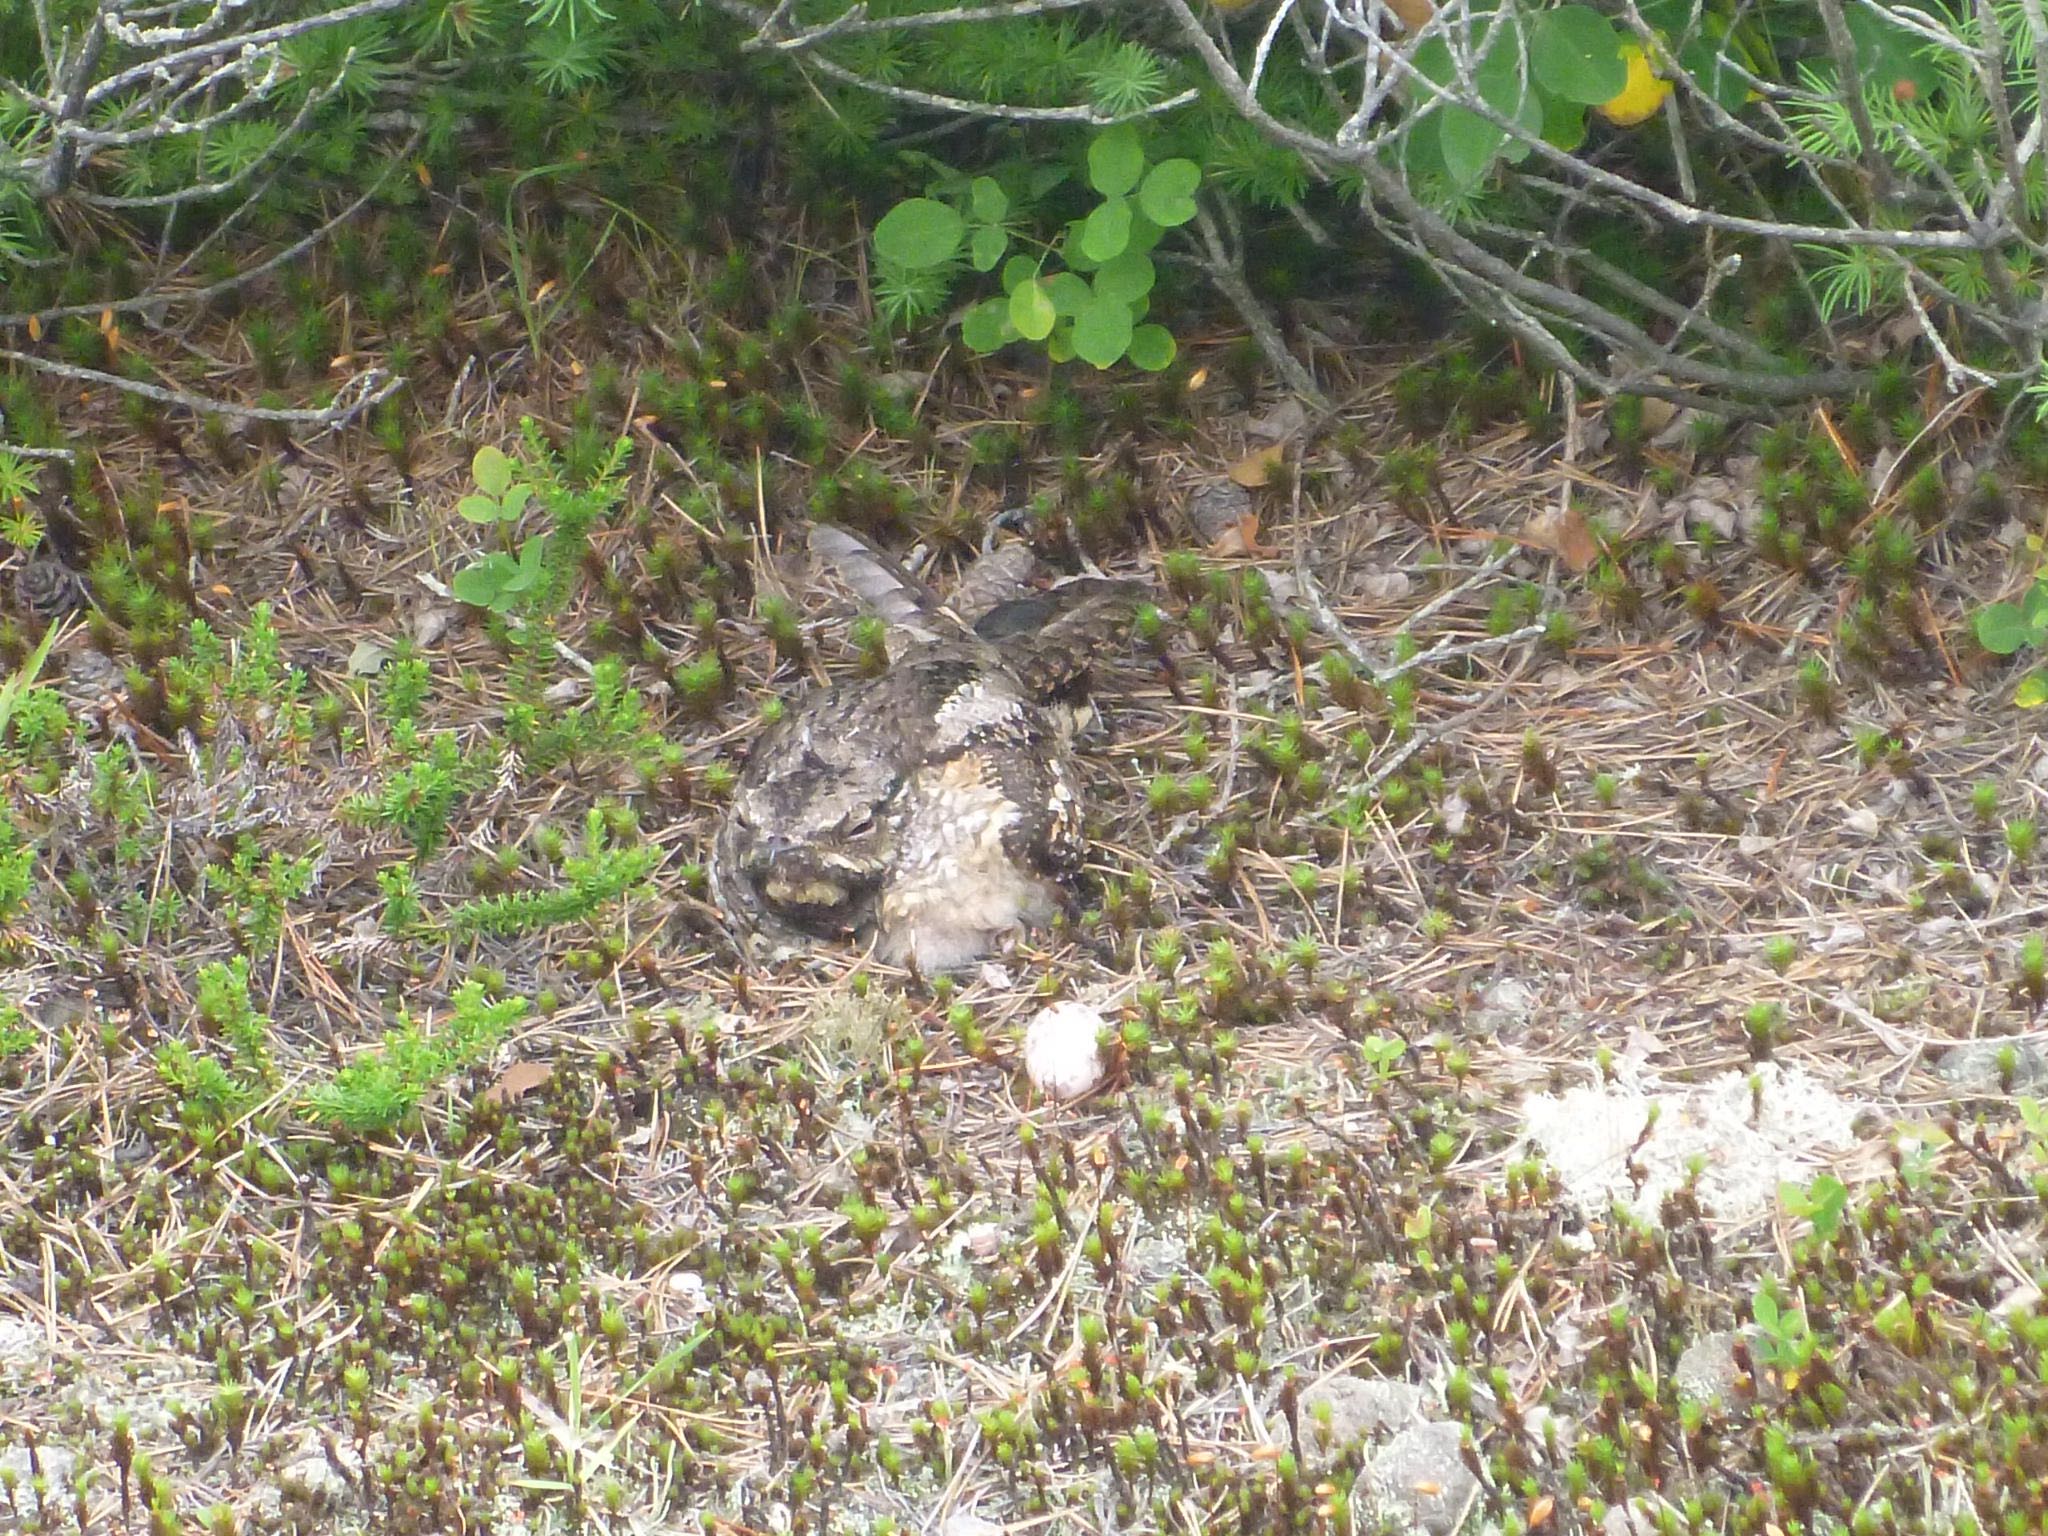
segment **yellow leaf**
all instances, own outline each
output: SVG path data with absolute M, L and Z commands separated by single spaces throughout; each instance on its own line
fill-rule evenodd
M 1284 459 L 1285 443 L 1276 443 L 1247 455 L 1229 467 L 1227 471 L 1228 477 L 1237 484 L 1248 489 L 1258 488 L 1269 483 L 1273 471 Z
M 2022 709 L 2034 709 L 2048 703 L 2048 674 L 2037 671 L 2022 679 L 2015 693 L 2015 705 Z
M 28 318 L 27 327 L 28 334 L 32 342 L 40 342 L 42 335 L 42 327 L 39 316 L 32 315 Z
M 1622 91 L 1595 109 L 1617 127 L 1631 127 L 1641 124 L 1659 111 L 1672 90 L 1670 83 L 1656 76 L 1641 46 L 1627 44 L 1621 50 L 1627 66 L 1627 81 Z

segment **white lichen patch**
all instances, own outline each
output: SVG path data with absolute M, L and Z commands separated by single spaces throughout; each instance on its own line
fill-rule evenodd
M 1748 1220 L 1769 1211 L 1781 1182 L 1804 1183 L 1827 1168 L 1834 1155 L 1855 1144 L 1853 1125 L 1861 1107 L 1799 1068 L 1764 1062 L 1750 1072 L 1730 1072 L 1701 1085 L 1657 1085 L 1637 1080 L 1626 1071 L 1615 1081 L 1530 1097 L 1522 1105 L 1523 1135 L 1562 1180 L 1566 1194 L 1590 1219 L 1605 1216 L 1617 1202 L 1645 1221 L 1656 1222 L 1663 1200 L 1699 1170 L 1698 1191 L 1708 1216 L 1733 1223 Z

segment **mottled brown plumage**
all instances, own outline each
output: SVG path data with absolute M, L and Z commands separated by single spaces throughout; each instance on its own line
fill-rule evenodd
M 1141 589 L 1131 583 L 1084 579 L 997 604 L 970 629 L 907 577 L 892 588 L 887 561 L 834 536 L 826 558 L 861 563 L 850 585 L 915 638 L 883 676 L 834 684 L 799 701 L 755 743 L 714 852 L 715 892 L 729 915 L 747 930 L 787 938 L 872 939 L 881 958 L 935 972 L 970 964 L 1012 933 L 1052 918 L 1084 854 L 1078 782 L 1060 719 L 1047 703 L 1079 680 L 1092 656 L 1127 625 Z

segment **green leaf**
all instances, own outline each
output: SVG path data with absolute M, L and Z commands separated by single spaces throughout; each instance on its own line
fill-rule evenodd
M 501 503 L 489 495 L 469 495 L 460 499 L 457 505 L 457 511 L 464 519 L 477 524 L 494 524 L 503 520 Z
M 501 499 L 500 510 L 500 519 L 508 523 L 516 520 L 527 504 L 532 494 L 532 487 L 524 483 L 515 483 L 506 490 Z
M 2024 677 L 2015 692 L 2014 702 L 2017 707 L 2029 710 L 2038 708 L 2048 703 L 2048 672 L 2036 671 Z
M 494 552 L 457 573 L 450 584 L 451 590 L 459 600 L 480 607 L 497 608 L 507 597 L 507 581 L 518 574 L 518 564 L 511 556 L 502 552 Z
M 1703 37 L 1696 37 L 1680 47 L 1677 55 L 1680 66 L 1696 86 L 1707 93 L 1724 110 L 1733 113 L 1746 104 L 1751 87 L 1729 58 L 1727 42 L 1717 43 Z
M 1902 101 L 1924 100 L 1943 83 L 1940 71 L 1926 56 L 1925 45 L 1917 36 L 1881 15 L 1869 13 L 1862 6 L 1844 6 L 1844 20 L 1855 45 L 1858 69 L 1864 84 L 1893 94 Z
M 1094 291 L 1086 280 L 1072 272 L 1063 271 L 1046 278 L 1045 286 L 1057 314 L 1062 317 L 1070 317 L 1092 297 Z
M 1536 16 L 1529 42 L 1531 68 L 1537 83 L 1554 96 L 1585 105 L 1598 105 L 1618 95 L 1627 85 L 1627 69 L 1620 52 L 1622 37 L 1610 20 L 1586 5 L 1567 4 Z
M 1145 157 L 1135 129 L 1131 124 L 1118 124 L 1099 133 L 1089 147 L 1087 156 L 1091 186 L 1107 198 L 1119 198 L 1128 193 L 1137 185 L 1144 171 Z
M 985 224 L 998 224 L 1007 216 L 1009 205 L 1007 195 L 998 181 L 990 177 L 976 177 L 970 187 L 970 206 L 974 217 Z
M 1547 96 L 1541 100 L 1542 116 L 1541 135 L 1546 142 L 1559 149 L 1569 152 L 1577 150 L 1584 142 L 1586 135 L 1586 110 L 1581 104 Z
M 962 321 L 961 335 L 964 342 L 972 352 L 984 355 L 995 351 L 1018 335 L 1009 318 L 1009 301 L 992 297 L 971 308 Z
M 1131 204 L 1123 196 L 1111 196 L 1086 217 L 1082 235 L 1082 249 L 1096 263 L 1104 263 L 1123 253 L 1128 244 L 1131 225 Z
M 1142 370 L 1160 372 L 1171 364 L 1176 354 L 1177 345 L 1170 331 L 1158 324 L 1146 324 L 1134 328 L 1128 350 L 1130 361 Z
M 1012 257 L 1004 264 L 1001 281 L 1006 293 L 1014 291 L 1018 285 L 1035 277 L 1038 273 L 1041 263 L 1037 258 L 1021 253 Z
M 1156 279 L 1156 272 L 1150 257 L 1127 250 L 1122 254 L 1104 263 L 1094 276 L 1093 291 L 1096 295 L 1130 304 L 1142 299 L 1151 291 Z
M 1465 187 L 1476 185 L 1491 167 L 1507 137 L 1505 132 L 1464 107 L 1446 106 L 1440 114 L 1439 142 L 1446 170 L 1453 180 Z
M 1075 315 L 1073 323 L 1073 344 L 1076 355 L 1100 369 L 1108 369 L 1123 356 L 1133 337 L 1133 324 L 1128 304 L 1097 295 Z
M 1176 227 L 1192 220 L 1197 212 L 1193 194 L 1201 180 L 1201 170 L 1195 162 L 1185 159 L 1171 159 L 1154 166 L 1146 176 L 1138 194 L 1138 205 L 1147 218 L 1163 228 Z
M 2034 641 L 2034 631 L 2018 605 L 2007 602 L 1996 602 L 1980 611 L 1976 617 L 1975 626 L 1978 642 L 1989 652 L 2002 656 L 2014 654 Z
M 929 198 L 910 198 L 898 204 L 877 224 L 873 236 L 876 252 L 886 261 L 913 270 L 940 265 L 956 256 L 965 234 L 965 221 L 953 207 Z
M 478 449 L 473 459 L 472 472 L 476 483 L 483 492 L 492 497 L 502 497 L 512 482 L 515 468 L 510 458 L 495 446 L 487 445 Z
M 1000 227 L 992 224 L 976 228 L 970 240 L 970 261 L 974 271 L 985 272 L 993 269 L 1001 259 L 1008 245 L 1008 233 Z
M 1076 219 L 1068 225 L 1060 252 L 1067 266 L 1077 272 L 1091 272 L 1101 263 L 1088 255 L 1084 243 L 1084 236 L 1087 223 L 1086 219 Z
M 1060 364 L 1072 361 L 1076 355 L 1073 339 L 1073 329 L 1071 321 L 1064 321 L 1046 341 L 1047 355 L 1052 362 Z
M 1049 335 L 1057 318 L 1057 312 L 1043 282 L 1034 279 L 1020 284 L 1011 292 L 1008 305 L 1010 321 L 1023 338 L 1034 341 L 1043 340 Z

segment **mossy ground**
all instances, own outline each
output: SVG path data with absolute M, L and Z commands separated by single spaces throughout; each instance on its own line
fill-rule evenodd
M 2042 1128 L 2014 1099 L 2040 1071 L 2040 742 L 1968 635 L 1972 609 L 2011 585 L 2002 533 L 2027 498 L 1958 481 L 1979 423 L 1950 421 L 1899 506 L 1861 507 L 1841 467 L 1905 443 L 1912 423 L 1696 437 L 1657 446 L 1639 410 L 1566 463 L 1549 393 L 1504 363 L 1417 354 L 1325 357 L 1348 402 L 1343 421 L 1205 505 L 1205 553 L 1187 508 L 1251 451 L 1270 407 L 1241 348 L 1196 345 L 1167 378 L 1138 383 L 1057 380 L 865 340 L 856 253 L 752 250 L 688 264 L 602 242 L 588 270 L 528 265 L 522 309 L 488 240 L 459 269 L 402 251 L 429 278 L 372 319 L 318 273 L 300 291 L 320 341 L 273 359 L 283 299 L 191 336 L 225 390 L 317 375 L 324 351 L 406 350 L 412 392 L 377 426 L 289 446 L 65 398 L 49 409 L 94 422 L 72 509 L 94 595 L 3 747 L 13 821 L 0 1085 L 0 1526 L 33 1530 L 922 1530 L 968 1508 L 1021 1530 L 1371 1530 L 1367 1445 L 1325 1453 L 1303 1394 L 1330 1372 L 1410 1380 L 1463 1436 L 1476 1525 L 1721 1531 L 2038 1529 L 2047 1507 Z M 1013 508 L 1042 551 L 1153 580 L 1162 616 L 1100 668 L 1101 721 L 1085 742 L 1096 850 L 1079 921 L 949 985 L 892 974 L 843 949 L 749 973 L 710 904 L 701 867 L 724 793 L 769 702 L 863 661 L 850 614 L 782 552 L 793 517 L 831 515 L 926 549 L 942 587 Z M 1761 1216 L 1723 1219 L 1691 1180 L 1648 1222 L 1576 1207 L 1518 1138 L 1520 1100 L 1613 1075 L 1684 1084 L 1770 1060 L 1870 1105 L 1861 1145 Z M 489 537 L 455 514 L 478 446 L 515 446 L 530 415 L 578 478 L 623 434 L 631 463 L 546 634 L 464 610 L 444 590 Z M 1018 1068 L 1021 1027 L 1046 1000 L 1096 998 L 1116 1025 L 1112 1085 L 1074 1106 L 1036 1102 Z M 1688 1345 L 1749 1326 L 1722 1402 L 1687 1401 L 1673 1374 Z M 1446 653 L 1380 686 L 1415 616 L 1414 646 Z M 18 662 L 42 628 L 18 613 L 2 637 Z M 2009 1040 L 1954 1068 L 1954 1042 Z

